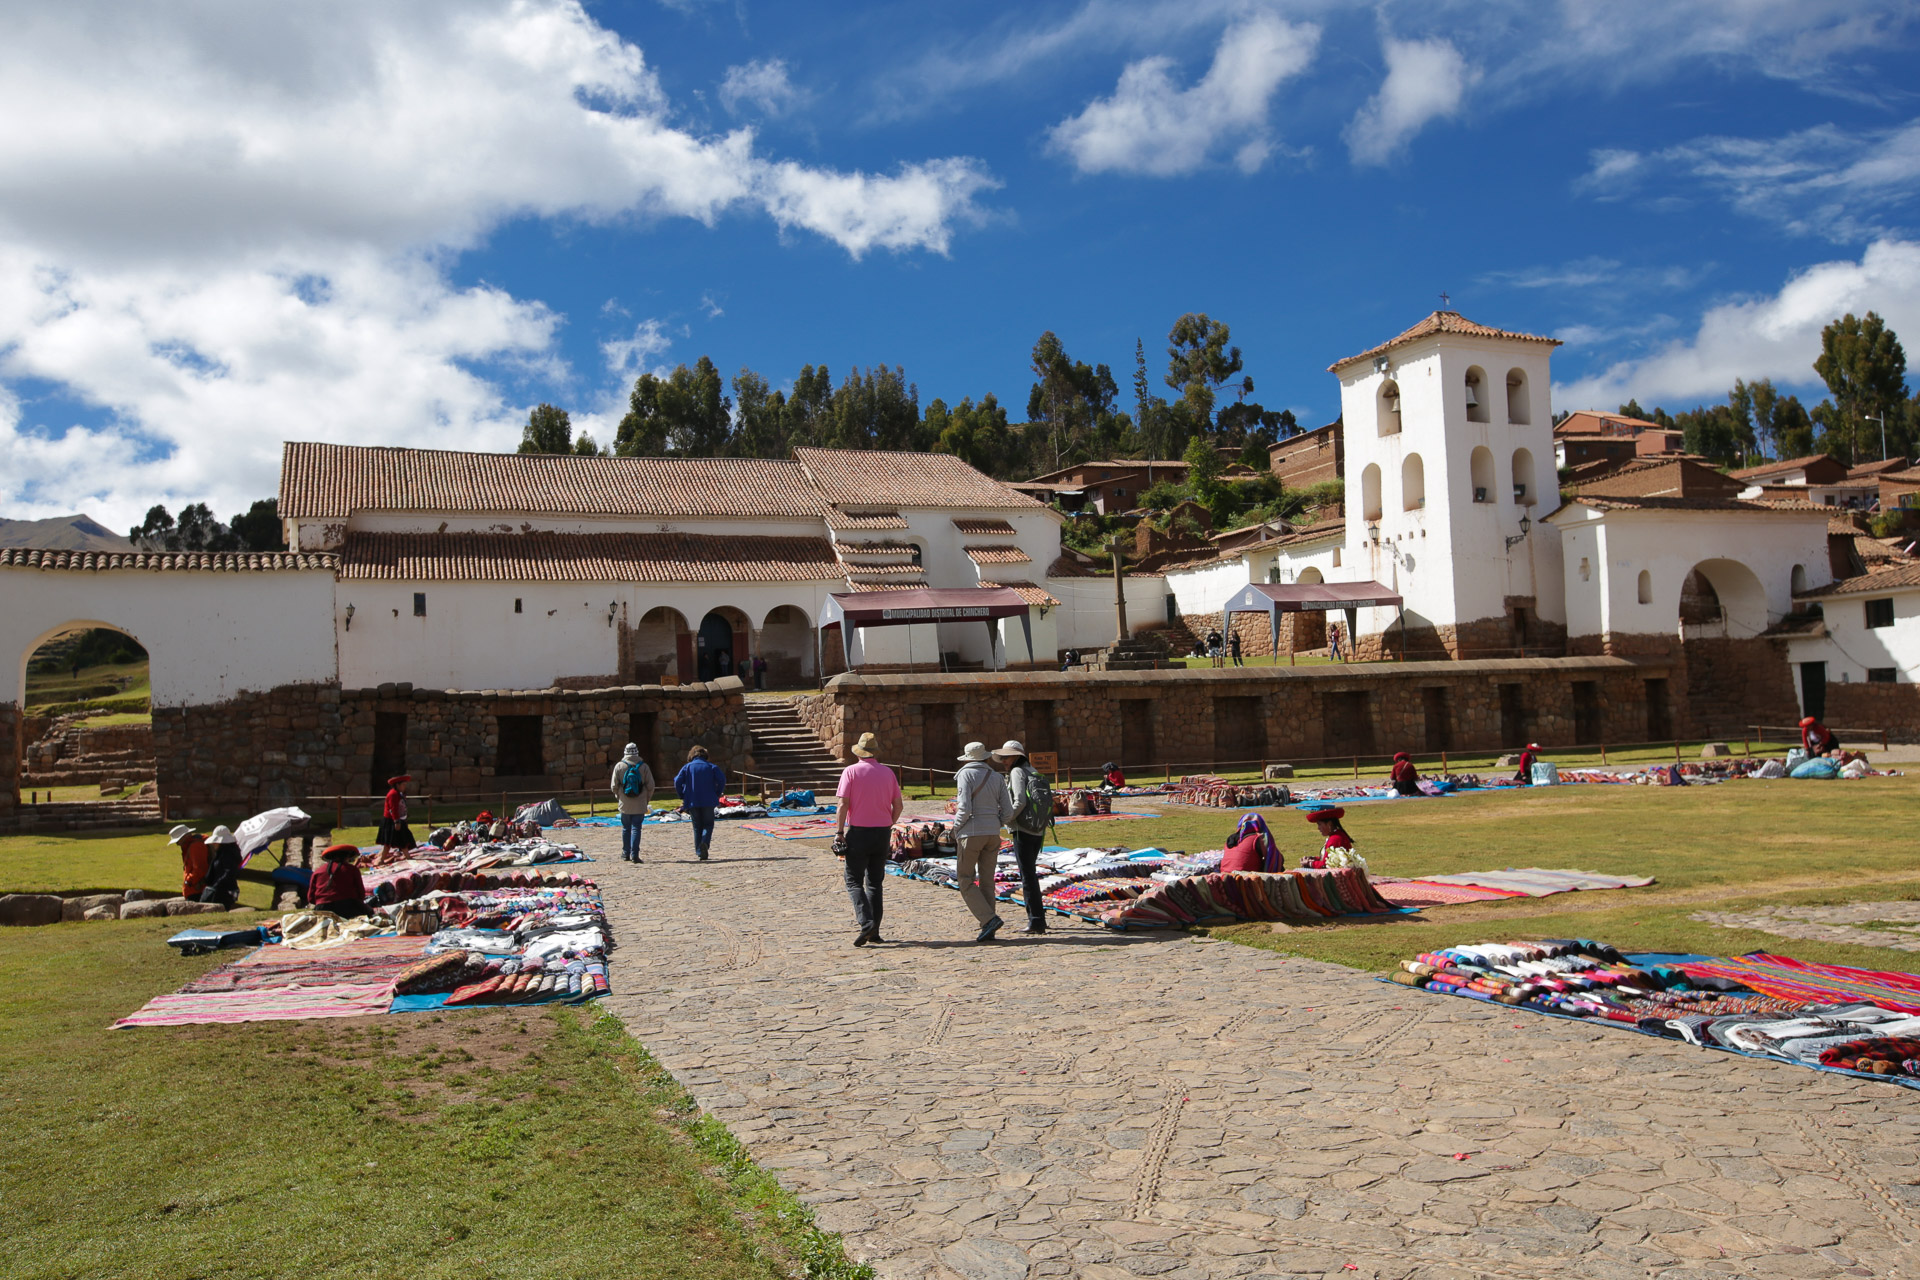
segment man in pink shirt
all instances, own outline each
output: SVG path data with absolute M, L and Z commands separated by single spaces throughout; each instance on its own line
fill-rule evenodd
M 837 813 L 837 843 L 844 847 L 844 876 L 858 929 L 853 946 L 885 941 L 880 936 L 883 885 L 890 844 L 891 828 L 903 812 L 903 798 L 895 771 L 876 760 L 877 739 L 873 733 L 863 733 L 851 750 L 857 761 L 844 771 L 836 791 L 839 801 Z

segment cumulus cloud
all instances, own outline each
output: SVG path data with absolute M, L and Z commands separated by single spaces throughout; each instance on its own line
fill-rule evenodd
M 752 108 L 769 117 L 777 117 L 804 104 L 806 95 L 791 82 L 785 60 L 774 59 L 765 61 L 757 60 L 728 67 L 719 90 L 720 101 L 729 112 L 739 114 L 743 107 Z
M 1207 75 L 1187 89 L 1177 86 L 1173 59 L 1158 55 L 1127 65 L 1112 96 L 1093 101 L 1080 114 L 1058 124 L 1050 133 L 1050 147 L 1068 156 L 1082 173 L 1117 171 L 1166 177 L 1191 172 L 1203 166 L 1218 149 L 1233 148 L 1237 165 L 1248 173 L 1261 167 L 1272 147 L 1268 129 L 1269 102 L 1281 84 L 1310 65 L 1321 33 L 1315 25 L 1290 23 L 1262 12 L 1232 25 L 1223 33 Z
M 1920 333 L 1920 242 L 1888 238 L 1871 244 L 1858 261 L 1829 261 L 1801 271 L 1772 296 L 1724 303 L 1705 312 L 1694 335 L 1669 343 L 1646 357 L 1617 363 L 1598 374 L 1555 387 L 1555 400 L 1564 408 L 1614 406 L 1634 397 L 1644 403 L 1722 398 L 1737 378 L 1768 378 L 1799 387 L 1818 381 L 1810 368 L 1820 349 L 1820 331 L 1826 324 L 1848 312 L 1878 311 L 1897 332 Z
M 1343 135 L 1355 164 L 1384 165 L 1400 153 L 1410 140 L 1431 121 L 1457 115 L 1467 90 L 1478 76 L 1457 49 L 1445 39 L 1405 40 L 1387 39 L 1382 44 L 1387 73 L 1379 91 L 1359 110 Z
M 921 160 L 880 175 L 817 168 L 762 155 L 751 128 L 703 135 L 680 125 L 642 51 L 596 24 L 577 0 L 439 0 L 227 6 L 123 6 L 80 0 L 58 6 L 15 6 L 0 54 L 0 288 L 0 453 L 9 458 L 0 500 L 24 516 L 84 509 L 123 525 L 154 501 L 211 501 L 224 514 L 273 489 L 281 438 L 509 447 L 526 412 L 513 387 L 568 378 L 553 349 L 559 318 L 537 301 L 449 282 L 452 261 L 508 220 L 529 217 L 611 223 L 763 213 L 783 232 L 819 234 L 855 257 L 874 250 L 945 252 L 994 180 L 971 159 Z M 86 425 L 47 420 L 45 404 L 18 394 L 31 378 L 88 407 Z M 629 363 L 649 358 L 648 336 L 614 343 Z

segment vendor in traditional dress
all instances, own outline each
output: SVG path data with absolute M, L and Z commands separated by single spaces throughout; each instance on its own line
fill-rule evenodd
M 207 838 L 206 845 L 207 871 L 204 885 L 197 900 L 204 903 L 218 903 L 230 908 L 237 905 L 239 891 L 238 878 L 242 861 L 237 839 L 228 827 L 221 825 L 215 827 Z
M 1834 733 L 1816 716 L 1808 716 L 1799 721 L 1804 749 L 1809 759 L 1840 753 L 1842 749 Z
M 1519 758 L 1519 766 L 1513 781 L 1521 785 L 1532 785 L 1532 771 L 1539 748 L 1538 744 L 1529 742 L 1521 752 Z
M 352 844 L 338 844 L 325 849 L 321 855 L 321 866 L 312 873 L 307 894 L 308 904 L 315 909 L 328 911 L 342 918 L 353 918 L 366 914 L 365 888 L 357 863 L 361 851 Z
M 1408 796 L 1422 795 L 1418 785 L 1419 775 L 1407 752 L 1395 752 L 1391 776 L 1392 785 L 1398 794 Z
M 405 788 L 412 780 L 410 776 L 402 774 L 388 779 L 390 789 L 386 795 L 377 840 L 384 851 L 414 849 L 418 843 L 409 827 Z
M 1343 807 L 1337 806 L 1306 811 L 1305 816 L 1316 825 L 1324 840 L 1320 853 L 1302 861 L 1305 868 L 1318 868 L 1326 865 L 1329 854 L 1338 849 L 1354 849 L 1354 843 L 1342 824 L 1345 811 Z
M 1103 766 L 1103 784 L 1105 788 L 1114 790 L 1123 789 L 1128 785 L 1124 774 L 1116 762 L 1110 761 Z
M 208 869 L 208 852 L 205 838 L 197 834 L 190 826 L 178 825 L 169 833 L 169 843 L 178 846 L 182 862 L 182 896 L 189 900 L 197 900 L 205 885 Z

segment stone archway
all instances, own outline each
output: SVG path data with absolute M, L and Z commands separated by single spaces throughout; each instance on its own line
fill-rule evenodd
M 33 805 L 134 799 L 156 779 L 149 652 L 130 628 L 95 620 L 73 620 L 49 629 L 27 645 L 19 658 L 20 712 L 14 725 L 0 727 L 8 741 L 0 756 L 12 762 L 4 780 L 12 795 Z
M 795 605 L 779 605 L 769 611 L 762 623 L 756 653 L 767 662 L 766 683 L 769 688 L 800 686 L 810 680 L 815 670 L 815 638 L 812 622 L 806 611 Z
M 695 638 L 696 680 L 707 681 L 741 673 L 751 655 L 751 623 L 743 612 L 731 606 L 722 606 L 708 612 L 703 618 Z
M 692 672 L 681 672 L 681 636 L 690 637 L 690 628 L 685 617 L 677 609 L 667 606 L 657 606 L 645 612 L 628 633 L 630 678 L 640 684 L 661 684 L 670 676 L 677 681 L 692 680 Z

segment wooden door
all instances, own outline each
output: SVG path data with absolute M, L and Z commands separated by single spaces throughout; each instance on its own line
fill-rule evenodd
M 680 633 L 676 638 L 677 676 L 682 684 L 692 683 L 696 678 L 695 637 L 692 633 Z

